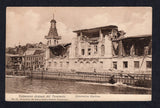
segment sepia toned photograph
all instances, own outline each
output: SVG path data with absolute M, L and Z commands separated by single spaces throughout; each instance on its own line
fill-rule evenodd
M 6 41 L 5 64 L 5 97 L 6 101 L 151 101 L 152 93 L 152 7 L 6 7 Z

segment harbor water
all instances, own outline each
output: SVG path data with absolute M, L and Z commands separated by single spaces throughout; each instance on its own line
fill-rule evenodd
M 6 78 L 6 88 L 5 86 L 6 93 L 35 93 L 54 94 L 151 94 L 151 89 L 148 89 L 136 87 L 131 87 L 126 85 L 112 84 L 99 83 L 87 82 L 74 81 L 64 80 L 54 80 L 34 79 L 22 77 L 12 77 L 10 78 Z

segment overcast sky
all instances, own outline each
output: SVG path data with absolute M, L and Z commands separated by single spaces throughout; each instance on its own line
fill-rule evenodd
M 66 43 L 67 42 L 71 42 L 71 39 L 77 35 L 71 31 L 82 29 L 91 28 L 95 27 L 111 25 L 117 25 L 119 28 L 119 30 L 123 30 L 126 32 L 126 36 L 138 35 L 145 34 L 152 34 L 152 8 L 150 7 L 9 7 L 7 8 L 6 19 L 6 46 L 9 47 L 14 47 L 14 46 L 19 44 L 23 45 L 27 43 L 46 42 L 44 36 L 48 34 L 49 29 L 50 25 L 50 21 L 53 17 L 53 12 L 56 22 L 57 20 L 57 24 L 58 34 L 63 37 L 62 38 L 62 42 Z

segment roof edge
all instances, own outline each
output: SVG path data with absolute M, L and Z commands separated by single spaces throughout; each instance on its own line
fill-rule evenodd
M 118 28 L 118 26 L 114 25 L 107 25 L 109 26 L 104 26 L 98 27 L 87 29 L 83 29 L 72 31 L 76 33 L 82 31 L 90 30 L 103 28 L 110 28 L 108 27 Z

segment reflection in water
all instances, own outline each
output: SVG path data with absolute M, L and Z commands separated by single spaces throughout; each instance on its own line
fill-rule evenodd
M 66 81 L 67 80 L 46 80 L 38 79 L 20 78 L 6 78 L 6 93 L 40 93 L 57 94 L 151 94 L 151 90 L 146 90 L 140 89 L 130 88 L 126 86 L 110 86 L 99 84 L 90 83 L 86 82 Z

